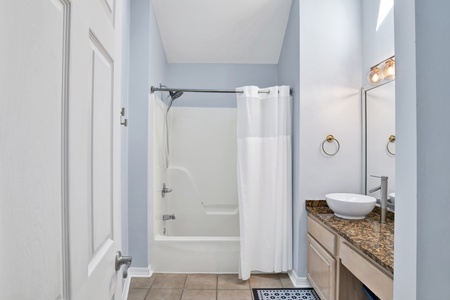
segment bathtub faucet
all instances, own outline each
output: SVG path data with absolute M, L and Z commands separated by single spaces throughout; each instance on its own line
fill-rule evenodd
M 164 198 L 166 193 L 168 193 L 172 192 L 172 189 L 168 188 L 167 188 L 165 183 L 163 183 L 163 187 L 161 191 L 161 195 L 163 199 Z
M 167 214 L 163 215 L 163 221 L 170 220 L 175 220 L 176 218 L 174 214 L 170 215 Z

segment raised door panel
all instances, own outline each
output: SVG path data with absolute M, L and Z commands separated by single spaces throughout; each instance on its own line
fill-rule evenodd
M 307 273 L 308 279 L 322 300 L 335 300 L 336 262 L 332 256 L 327 253 L 327 251 L 308 234 L 308 252 Z
M 92 109 L 91 130 L 92 164 L 91 177 L 92 175 L 91 188 L 92 192 L 91 199 L 91 214 L 90 219 L 92 222 L 90 229 L 91 236 L 93 260 L 103 247 L 107 247 L 113 240 L 112 215 L 113 211 L 112 202 L 112 111 L 113 100 L 112 98 L 113 76 L 113 61 L 96 37 L 91 33 L 90 38 L 91 42 L 92 70 L 90 77 L 92 98 L 91 101 Z
M 71 300 L 98 299 L 122 299 L 121 291 L 122 273 L 116 272 L 114 259 L 117 251 L 121 250 L 120 219 L 120 96 L 120 89 L 116 88 L 120 85 L 120 62 L 115 61 L 120 38 L 119 25 L 116 29 L 104 15 L 104 0 L 73 0 L 70 45 L 71 61 L 69 107 L 69 179 L 70 219 Z

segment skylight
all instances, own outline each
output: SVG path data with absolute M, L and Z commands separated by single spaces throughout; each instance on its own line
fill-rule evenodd
M 377 32 L 381 25 L 392 8 L 394 3 L 394 0 L 380 0 L 380 4 L 378 18 L 376 30 Z

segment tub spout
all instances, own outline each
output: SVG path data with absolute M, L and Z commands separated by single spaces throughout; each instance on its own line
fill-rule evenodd
M 171 220 L 175 220 L 176 218 L 174 214 L 170 215 L 167 214 L 163 215 L 163 221 Z

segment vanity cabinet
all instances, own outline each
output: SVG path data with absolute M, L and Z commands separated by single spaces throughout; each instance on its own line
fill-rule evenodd
M 381 299 L 393 299 L 393 278 L 384 272 L 369 259 L 367 258 L 361 253 L 346 241 L 341 241 L 340 250 L 340 258 L 341 264 L 355 276 L 358 280 L 362 282 Z
M 337 242 L 337 238 L 335 234 L 328 230 L 310 217 L 308 219 L 308 247 L 307 278 L 322 300 L 332 300 L 336 299 L 336 260 L 335 258 Z
M 322 300 L 363 300 L 367 299 L 362 289 L 363 284 L 375 293 L 380 299 L 387 300 L 393 299 L 393 281 L 392 274 L 390 274 L 349 242 L 333 231 L 329 229 L 313 216 L 308 215 L 308 239 L 307 244 L 308 250 L 307 277 L 311 284 Z

